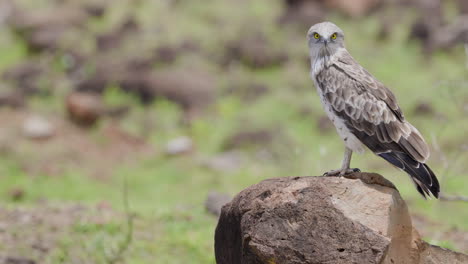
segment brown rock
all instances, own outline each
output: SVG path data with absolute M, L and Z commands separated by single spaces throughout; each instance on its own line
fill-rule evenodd
M 459 0 L 457 1 L 458 3 L 458 8 L 461 14 L 468 14 L 468 1 L 464 0 Z
M 25 35 L 24 37 L 29 47 L 32 52 L 50 51 L 58 49 L 60 45 L 60 42 L 66 32 L 67 32 L 68 28 L 64 26 L 56 25 L 58 26 L 52 26 L 39 29 L 33 31 Z
M 426 116 L 434 115 L 435 111 L 433 107 L 430 103 L 426 102 L 419 102 L 415 107 L 413 111 L 413 112 L 415 115 Z
M 58 5 L 57 7 L 48 9 L 27 11 L 17 11 L 11 18 L 10 23 L 15 30 L 17 32 L 23 37 L 31 51 L 38 52 L 45 50 L 54 50 L 59 47 L 65 33 L 72 28 L 77 28 L 85 23 L 89 16 L 83 9 L 72 7 L 74 6 L 62 5 Z
M 19 187 L 14 187 L 16 188 L 12 188 L 9 192 L 9 197 L 14 201 L 18 201 L 22 200 L 25 196 L 25 190 L 23 188 Z
M 270 143 L 273 139 L 273 134 L 271 130 L 265 129 L 260 129 L 256 130 L 249 130 L 239 131 L 226 139 L 223 145 L 223 149 L 227 150 L 232 149 L 245 147 L 251 145 L 265 145 Z
M 109 84 L 116 84 L 125 91 L 131 93 L 136 94 L 143 103 L 150 103 L 159 98 L 163 98 L 174 102 L 182 107 L 187 113 L 192 111 L 196 112 L 204 108 L 213 102 L 216 98 L 216 78 L 208 72 L 191 69 L 163 70 L 155 72 L 151 69 L 154 62 L 159 59 L 153 58 L 132 57 L 128 59 L 124 58 L 104 59 L 97 64 L 95 73 L 78 82 L 76 90 L 84 92 L 102 93 Z M 152 54 L 157 58 L 158 54 Z
M 430 52 L 438 50 L 448 50 L 458 45 L 468 42 L 468 15 L 464 15 L 458 17 L 454 22 L 447 25 L 436 28 L 432 31 L 430 42 L 428 48 Z
M 44 66 L 36 61 L 27 61 L 14 66 L 4 72 L 3 78 L 13 83 L 18 88 L 18 92 L 25 95 L 31 95 L 39 93 L 39 89 L 38 85 L 40 77 L 44 72 Z
M 13 108 L 19 108 L 24 106 L 25 104 L 25 100 L 24 95 L 18 92 L 8 92 L 6 93 L 0 93 L 0 106 L 7 106 Z
M 43 140 L 48 139 L 54 135 L 55 133 L 55 128 L 53 124 L 45 118 L 40 116 L 35 115 L 37 116 L 31 116 L 25 119 L 22 126 L 22 131 L 24 136 L 31 139 L 39 140 Z
M 184 110 L 188 111 L 196 109 L 199 110 L 212 103 L 215 98 L 215 81 L 212 76 L 206 73 L 188 70 L 178 70 L 174 71 L 164 71 L 153 74 L 149 72 L 145 73 L 130 73 L 123 77 L 119 82 L 122 88 L 127 91 L 137 93 L 144 102 L 150 102 L 159 97 L 167 99 L 180 105 Z
M 253 68 L 260 68 L 280 65 L 288 60 L 288 54 L 281 50 L 272 48 L 265 34 L 260 31 L 253 31 L 228 44 L 222 63 L 229 66 L 230 62 L 239 60 L 243 63 Z
M 78 82 L 76 86 L 76 90 L 82 92 L 102 93 L 108 85 L 112 80 L 111 76 L 105 71 L 100 71 L 95 74 L 85 79 Z
M 205 206 L 206 210 L 216 216 L 220 216 L 222 206 L 223 206 L 232 200 L 232 196 L 228 195 L 229 194 L 220 193 L 215 191 L 211 191 L 208 195 L 206 200 L 205 201 Z
M 298 25 L 305 26 L 304 30 L 306 30 L 312 25 L 320 22 L 325 19 L 326 11 L 323 5 L 320 1 L 300 0 L 285 0 L 285 10 L 279 21 L 281 24 L 286 23 L 290 23 L 294 22 Z
M 92 93 L 80 92 L 73 92 L 67 96 L 66 101 L 66 108 L 70 118 L 70 120 L 79 125 L 87 127 L 95 124 L 98 119 L 102 114 L 104 110 L 103 103 L 100 96 L 96 94 Z
M 194 144 L 191 138 L 187 137 L 179 137 L 169 141 L 166 145 L 165 150 L 166 154 L 171 155 L 171 156 L 178 155 L 187 154 L 193 151 L 194 147 Z
M 377 7 L 381 0 L 355 0 L 351 1 L 347 0 L 328 0 L 324 2 L 328 8 L 333 9 L 337 9 L 346 15 L 353 17 L 361 17 L 369 13 L 373 9 Z
M 366 173 L 355 173 L 349 178 L 360 178 L 354 179 L 327 177 L 290 177 L 265 180 L 242 191 L 229 203 L 223 207 L 215 235 L 215 251 L 217 264 L 252 263 L 279 263 L 283 264 L 296 263 L 396 263 L 402 264 L 411 263 L 461 263 L 454 260 L 467 259 L 465 255 L 448 251 L 447 256 L 442 258 L 447 262 L 425 262 L 427 246 L 420 238 L 418 232 L 413 228 L 406 204 L 391 183 L 378 174 Z M 431 253 L 438 254 L 431 259 L 437 259 L 442 255 L 431 249 Z
M 37 264 L 35 263 L 37 262 L 32 259 L 20 257 L 5 257 L 7 258 L 3 259 L 1 263 L 8 264 Z
M 112 31 L 101 34 L 96 37 L 97 48 L 101 51 L 117 48 L 129 33 L 134 32 L 139 30 L 139 27 L 136 21 L 133 17 L 128 17 L 122 24 L 118 26 L 114 29 Z
M 79 26 L 86 22 L 88 16 L 84 10 L 78 9 L 71 6 L 63 5 L 58 5 L 53 8 L 47 8 L 39 10 L 31 9 L 30 11 L 18 10 L 16 14 L 12 17 L 10 22 L 15 29 L 22 31 L 33 31 L 38 29 L 56 25 L 73 26 Z
M 175 61 L 179 52 L 179 50 L 175 47 L 167 45 L 163 46 L 161 46 L 155 49 L 154 53 L 154 60 L 158 63 L 167 63 L 167 64 L 171 63 Z
M 100 18 L 101 17 L 104 15 L 107 7 L 104 3 L 86 3 L 83 7 L 83 8 L 86 12 L 88 14 L 91 16 Z

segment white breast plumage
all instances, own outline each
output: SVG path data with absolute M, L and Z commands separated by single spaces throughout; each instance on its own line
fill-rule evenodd
M 323 107 L 328 117 L 333 123 L 339 135 L 342 139 L 347 147 L 353 151 L 359 153 L 363 153 L 365 149 L 363 145 L 359 139 L 355 136 L 351 132 L 346 126 L 344 120 L 335 114 L 333 110 L 331 105 L 326 98 L 325 98 L 321 88 L 316 80 L 316 75 L 312 72 L 311 74 L 318 93 Z

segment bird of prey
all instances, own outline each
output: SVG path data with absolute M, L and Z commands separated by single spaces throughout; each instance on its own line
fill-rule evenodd
M 439 182 L 433 172 L 426 163 L 430 153 L 427 144 L 418 130 L 405 119 L 393 93 L 358 63 L 344 47 L 344 32 L 332 22 L 323 22 L 314 25 L 310 28 L 307 35 L 311 66 L 311 75 L 322 103 L 323 107 L 345 144 L 345 152 L 341 168 L 324 174 L 331 176 L 342 176 L 360 169 L 350 169 L 350 164 L 352 152 L 364 152 L 364 145 L 376 154 L 395 166 L 405 171 L 411 178 L 420 194 L 424 197 L 432 195 L 437 198 L 440 190 Z

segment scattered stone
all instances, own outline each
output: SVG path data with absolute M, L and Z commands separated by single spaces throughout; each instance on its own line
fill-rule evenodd
M 37 10 L 27 11 L 22 10 L 11 17 L 10 23 L 15 30 L 25 41 L 32 52 L 53 51 L 59 48 L 64 35 L 72 29 L 77 28 L 85 23 L 89 16 L 85 10 L 63 4 L 53 8 Z
M 205 207 L 207 211 L 216 216 L 220 216 L 222 206 L 223 206 L 232 200 L 232 196 L 231 196 L 227 194 L 221 193 L 214 191 L 210 191 L 205 202 Z
M 127 36 L 129 33 L 137 31 L 139 29 L 138 25 L 136 21 L 133 17 L 128 17 L 123 23 L 118 26 L 113 30 L 109 32 L 101 34 L 96 37 L 97 48 L 101 51 L 117 48 L 120 44 Z
M 338 10 L 344 14 L 348 16 L 356 18 L 361 17 L 368 14 L 380 4 L 383 0 L 356 0 L 352 1 L 346 0 L 328 0 L 324 1 L 325 5 L 330 9 L 334 10 Z
M 429 116 L 434 115 L 435 111 L 431 104 L 427 102 L 420 102 L 414 107 L 413 112 L 413 114 L 421 116 Z
M 86 3 L 84 6 L 84 10 L 91 16 L 100 18 L 101 17 L 105 14 L 106 8 L 106 6 L 102 3 Z
M 17 13 L 12 18 L 11 24 L 16 30 L 23 31 L 30 31 L 39 30 L 44 28 L 62 25 L 69 26 L 79 26 L 86 22 L 88 16 L 85 11 L 71 6 L 65 5 L 58 5 L 53 8 L 46 8 L 38 10 L 32 9 L 27 11 L 23 10 L 17 10 Z
M 104 110 L 102 99 L 99 95 L 94 93 L 78 92 L 71 92 L 66 98 L 66 108 L 71 121 L 75 122 L 74 123 L 84 127 L 89 127 L 94 125 L 98 121 L 99 117 L 103 114 Z
M 416 40 L 420 41 L 423 48 L 423 52 L 428 55 L 432 54 L 435 50 L 442 49 L 446 50 L 457 44 L 462 43 L 464 39 L 463 35 L 467 35 L 468 26 L 466 26 L 466 18 L 463 16 L 458 17 L 453 23 L 446 25 L 446 21 L 444 17 L 444 13 L 442 1 L 438 0 L 427 0 L 423 1 L 415 1 L 414 6 L 419 12 L 419 16 L 412 25 L 409 35 L 409 40 Z
M 68 30 L 68 28 L 64 26 L 53 26 L 49 27 L 34 31 L 25 35 L 24 38 L 27 43 L 29 47 L 30 51 L 35 52 L 50 51 L 57 50 L 60 46 L 60 42 L 64 35 Z
M 15 66 L 9 69 L 4 72 L 3 77 L 7 80 L 11 82 L 17 87 L 19 92 L 24 95 L 34 95 L 38 93 L 39 89 L 38 84 L 40 76 L 44 73 L 43 67 L 39 62 L 35 61 L 26 61 Z
M 459 0 L 457 1 L 458 3 L 458 8 L 461 14 L 468 14 L 468 1 L 463 0 Z
M 185 109 L 200 109 L 212 103 L 215 98 L 215 81 L 213 76 L 203 72 L 184 70 L 178 70 L 180 71 L 163 72 L 154 75 L 154 85 L 153 90 L 154 96 L 162 96 L 181 105 Z
M 24 96 L 18 92 L 11 92 L 7 93 L 0 93 L 0 106 L 5 106 L 13 108 L 19 108 L 24 106 L 25 104 Z
M 261 68 L 281 65 L 289 59 L 288 54 L 283 50 L 275 49 L 271 47 L 271 45 L 264 34 L 260 32 L 252 32 L 254 33 L 249 33 L 228 44 L 222 62 L 223 65 L 228 65 L 233 61 L 239 61 L 253 68 Z
M 211 104 L 215 98 L 215 81 L 213 76 L 203 72 L 188 70 L 176 70 L 172 71 L 164 71 L 153 74 L 149 72 L 145 73 L 140 72 L 130 73 L 123 77 L 119 81 L 120 85 L 125 91 L 134 92 L 138 94 L 143 102 L 151 102 L 155 99 L 160 98 L 164 98 L 179 104 L 185 111 L 196 110 L 200 110 Z
M 7 257 L 4 259 L 0 258 L 1 263 L 4 264 L 36 264 L 36 261 L 33 260 L 28 258 L 18 257 Z
M 19 187 L 15 187 L 8 192 L 8 196 L 10 197 L 12 201 L 20 201 L 24 198 L 25 194 L 25 192 L 23 188 Z
M 77 83 L 76 87 L 76 91 L 82 92 L 97 93 L 102 94 L 105 89 L 112 81 L 112 77 L 107 73 L 107 71 L 97 69 L 95 74 L 86 78 L 85 78 Z
M 166 45 L 168 46 L 161 46 L 155 49 L 155 61 L 158 63 L 164 63 L 169 64 L 175 61 L 179 52 L 177 48 L 172 46 Z
M 223 145 L 223 149 L 227 150 L 239 148 L 246 147 L 250 145 L 264 145 L 268 144 L 273 141 L 273 136 L 271 131 L 266 129 L 258 129 L 260 130 L 240 131 L 236 133 L 227 139 Z
M 431 41 L 429 44 L 429 51 L 432 52 L 438 50 L 449 50 L 453 48 L 458 45 L 468 43 L 468 15 L 463 15 L 454 20 L 454 22 L 447 25 L 442 26 L 436 29 L 431 36 Z
M 420 41 L 423 45 L 424 46 L 428 46 L 430 41 L 431 35 L 430 29 L 426 23 L 421 19 L 417 19 L 411 26 L 411 27 L 408 39 L 412 40 L 416 40 Z
M 28 138 L 33 139 L 47 139 L 53 136 L 55 132 L 55 129 L 53 125 L 46 119 L 42 117 L 38 116 L 31 116 L 26 119 L 23 124 L 22 129 L 23 135 Z
M 165 149 L 166 154 L 171 155 L 177 155 L 186 154 L 192 152 L 193 148 L 194 148 L 193 143 L 193 141 L 188 137 L 178 137 L 180 138 L 176 138 L 169 141 L 166 146 Z
M 327 12 L 322 3 L 318 1 L 302 0 L 284 0 L 286 6 L 284 14 L 281 16 L 279 21 L 281 24 L 294 22 L 296 24 L 304 27 L 303 30 L 306 30 L 312 25 L 323 21 Z
M 235 151 L 230 151 L 228 152 L 222 153 L 215 156 L 203 162 L 203 165 L 213 170 L 221 172 L 232 171 L 238 170 L 241 165 L 242 161 L 242 157 L 240 153 Z

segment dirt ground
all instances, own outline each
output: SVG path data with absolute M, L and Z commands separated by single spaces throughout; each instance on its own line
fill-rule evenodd
M 76 204 L 72 205 L 54 205 L 43 202 L 32 208 L 0 208 L 0 257 L 1 263 L 15 264 L 38 263 L 51 263 L 53 260 L 60 259 L 60 254 L 64 254 L 70 256 L 76 255 L 77 260 L 86 257 L 86 234 L 94 232 L 94 229 L 115 225 L 116 231 L 119 231 L 118 221 L 125 218 L 122 215 L 102 205 L 98 205 L 94 208 L 84 206 Z

